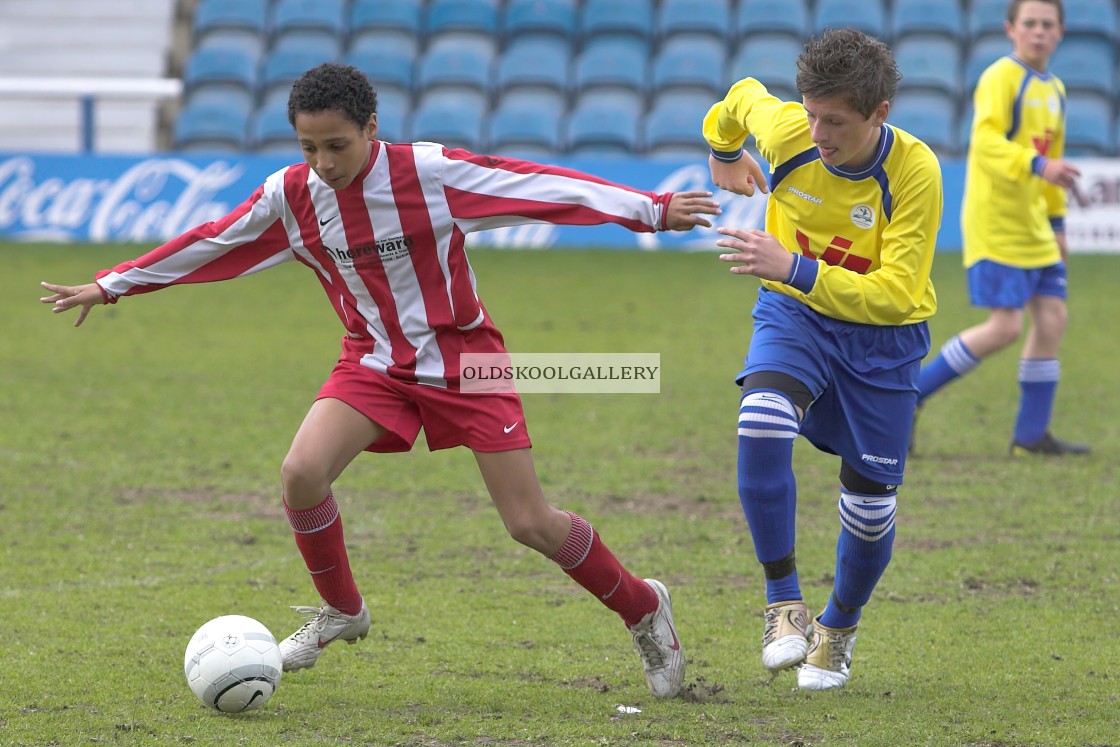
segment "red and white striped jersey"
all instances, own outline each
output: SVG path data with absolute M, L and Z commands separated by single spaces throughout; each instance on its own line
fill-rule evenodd
M 662 231 L 671 193 L 658 195 L 633 189 L 575 171 L 523 161 L 479 155 L 430 143 L 396 144 L 373 141 L 370 164 L 347 188 L 336 191 L 324 183 L 307 164 L 290 165 L 271 175 L 251 197 L 225 217 L 194 228 L 137 259 L 97 273 L 97 280 L 108 301 L 177 284 L 218 281 L 248 275 L 293 259 L 313 269 L 346 329 L 341 356 L 403 380 L 458 389 L 459 353 L 504 352 L 504 343 L 477 294 L 475 277 L 463 247 L 467 232 L 539 222 L 573 225 L 618 224 L 635 231 Z

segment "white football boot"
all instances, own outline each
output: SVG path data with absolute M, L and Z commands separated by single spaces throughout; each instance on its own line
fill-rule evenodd
M 292 606 L 293 610 L 310 618 L 306 623 L 280 643 L 284 671 L 293 671 L 314 666 L 323 649 L 332 642 L 341 639 L 352 645 L 367 636 L 371 622 L 370 612 L 363 599 L 361 611 L 355 615 L 347 615 L 325 603 L 322 607 Z
M 636 648 L 641 658 L 650 691 L 658 698 L 670 698 L 677 695 L 683 683 L 685 667 L 685 656 L 674 627 L 670 595 L 664 584 L 654 579 L 645 579 L 646 583 L 656 592 L 659 602 L 657 609 L 645 616 L 640 622 L 629 628 Z

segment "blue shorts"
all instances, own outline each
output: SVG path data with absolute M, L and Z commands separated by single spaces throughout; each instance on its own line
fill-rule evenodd
M 763 288 L 753 311 L 754 329 L 745 365 L 736 378 L 738 384 L 750 373 L 773 370 L 792 376 L 807 386 L 814 398 L 801 425 L 801 433 L 820 450 L 840 456 L 866 478 L 894 486 L 902 483 L 918 392 L 918 376 L 922 360 L 930 350 L 929 326 L 924 322 L 901 326 L 881 326 L 841 321 L 822 315 L 795 299 Z
M 967 277 L 971 304 L 977 307 L 1022 309 L 1032 296 L 1053 296 L 1064 300 L 1067 296 L 1067 270 L 1065 264 L 1060 262 L 1046 267 L 1027 269 L 1009 266 L 989 260 L 981 260 L 967 269 Z

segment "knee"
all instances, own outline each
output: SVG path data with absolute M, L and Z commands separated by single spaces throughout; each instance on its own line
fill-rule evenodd
M 323 465 L 317 463 L 298 453 L 289 452 L 281 465 L 281 478 L 285 495 L 289 501 L 317 500 L 322 498 L 330 489 L 330 479 Z
M 513 516 L 503 517 L 503 522 L 510 537 L 519 543 L 547 555 L 554 553 L 565 542 L 569 530 L 567 515 L 558 511 L 550 511 L 543 514 L 532 512 L 520 512 Z
M 994 319 L 990 326 L 992 338 L 997 350 L 1010 346 L 1018 340 L 1022 331 L 1022 323 L 1021 319 L 1003 318 Z

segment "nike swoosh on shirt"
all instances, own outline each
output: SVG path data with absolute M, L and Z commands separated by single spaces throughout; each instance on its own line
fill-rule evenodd
M 319 220 L 319 224 L 321 227 L 326 225 L 337 217 L 339 216 L 335 215 L 325 220 L 321 219 Z

